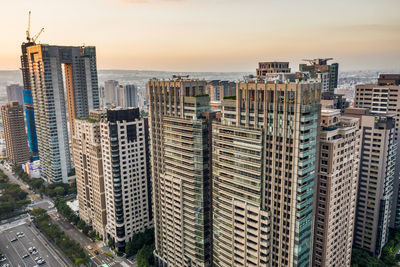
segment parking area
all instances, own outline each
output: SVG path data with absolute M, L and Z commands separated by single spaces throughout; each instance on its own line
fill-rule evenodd
M 20 222 L 16 222 L 8 226 L 8 229 L 1 229 L 0 236 L 0 247 L 7 260 L 1 263 L 0 265 L 7 263 L 13 267 L 32 267 L 36 265 L 35 258 L 40 257 L 47 262 L 41 266 L 53 266 L 68 267 L 73 265 L 62 252 L 45 238 L 33 224 L 30 227 L 26 220 L 22 223 Z M 15 238 L 18 232 L 23 232 L 25 236 L 18 238 L 19 239 L 11 243 L 11 240 Z M 35 255 L 31 255 L 28 250 L 31 247 L 35 247 L 38 253 Z M 22 257 L 27 254 L 30 256 L 24 258 Z

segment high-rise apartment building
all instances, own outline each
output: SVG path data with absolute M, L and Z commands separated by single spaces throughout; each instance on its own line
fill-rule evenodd
M 138 107 L 138 102 L 137 87 L 133 84 L 127 84 L 125 85 L 119 85 L 115 87 L 115 91 L 114 95 L 115 95 L 114 103 L 116 106 L 123 107 Z
M 361 137 L 360 123 L 358 118 L 346 117 L 341 117 L 341 110 L 329 109 L 321 110 L 321 127 L 319 139 L 319 146 L 318 169 L 316 182 L 315 205 L 315 214 L 313 252 L 313 262 L 312 266 L 350 266 L 353 238 L 353 232 L 356 213 L 356 207 L 360 159 Z
M 397 144 L 397 156 L 396 167 L 393 186 L 393 202 L 391 222 L 391 227 L 400 228 L 400 200 L 399 195 L 400 173 L 400 74 L 381 74 L 378 79 L 378 84 L 368 84 L 356 85 L 354 105 L 357 108 L 368 108 L 372 112 L 379 114 L 394 114 L 395 126 L 394 140 Z
M 114 239 L 116 248 L 120 251 L 124 251 L 125 245 L 132 237 L 136 233 L 141 232 L 153 225 L 152 219 L 151 190 L 151 170 L 150 165 L 149 142 L 148 123 L 147 118 L 140 118 L 140 113 L 138 108 L 130 108 L 126 109 L 110 109 L 105 111 L 104 119 L 101 120 L 100 136 L 102 148 L 103 166 L 107 220 L 106 229 L 106 239 Z
M 8 102 L 17 102 L 21 105 L 23 106 L 24 105 L 23 92 L 23 88 L 21 85 L 17 84 L 11 84 L 6 86 L 7 95 L 8 99 Z
M 39 154 L 42 166 L 42 177 L 51 182 L 71 182 L 74 180 L 68 178 L 68 173 L 71 168 L 71 162 L 68 133 L 68 129 L 66 113 L 68 109 L 68 115 L 71 134 L 74 135 L 74 122 L 76 118 L 84 118 L 89 116 L 89 110 L 98 109 L 99 103 L 95 47 L 75 47 L 65 46 L 35 45 L 27 47 L 27 57 L 29 65 L 29 76 L 33 99 L 34 111 L 39 149 Z M 64 87 L 67 95 L 67 102 L 65 96 Z
M 149 94 L 152 159 L 154 220 L 155 228 L 156 249 L 154 253 L 157 266 L 211 266 L 211 181 L 210 177 L 211 173 L 211 121 L 213 114 L 209 112 L 209 96 L 205 94 L 206 81 L 176 76 L 170 80 L 163 80 L 151 79 L 147 85 Z
M 395 168 L 396 154 L 396 142 L 394 138 L 395 132 L 395 117 L 390 114 L 385 114 L 369 113 L 369 109 L 346 109 L 345 116 L 361 117 L 362 143 L 362 148 L 361 161 L 359 175 L 359 185 L 356 218 L 354 234 L 354 247 L 361 248 L 375 255 L 380 255 L 383 247 L 386 244 L 388 237 L 393 195 L 393 184 Z
M 8 161 L 13 165 L 25 163 L 30 160 L 30 155 L 27 140 L 27 136 L 25 130 L 25 124 L 24 119 L 23 106 L 17 102 L 9 102 L 11 103 L 2 106 L 1 109 L 4 132 Z
M 103 98 L 104 107 L 108 105 L 116 105 L 115 101 L 116 97 L 116 89 L 119 85 L 119 82 L 114 80 L 106 80 L 104 84 L 104 100 Z
M 90 111 L 90 117 L 86 119 L 77 119 L 75 123 L 76 128 L 72 137 L 73 157 L 73 161 L 76 172 L 77 195 L 79 202 L 79 217 L 92 227 L 101 238 L 106 239 L 105 229 L 106 223 L 106 207 L 102 152 L 100 129 L 100 122 L 105 116 L 105 112 L 100 110 Z
M 338 82 L 338 75 L 339 63 L 333 63 L 328 66 L 328 61 L 333 59 L 331 58 L 316 58 L 318 59 L 304 60 L 310 63 L 309 65 L 305 64 L 300 64 L 298 69 L 302 72 L 309 72 L 311 78 L 319 78 L 323 86 L 323 91 L 328 91 L 333 92 L 337 88 Z
M 38 157 L 38 143 L 36 130 L 36 126 L 34 114 L 34 110 L 32 93 L 31 88 L 31 82 L 29 68 L 29 63 L 27 49 L 30 45 L 31 46 L 37 45 L 29 39 L 29 42 L 22 43 L 21 48 L 22 52 L 21 59 L 21 67 L 23 82 L 23 88 L 24 104 L 26 120 L 26 125 L 28 137 L 29 146 L 32 153 L 32 159 L 37 161 Z
M 313 201 L 317 137 L 321 84 L 313 82 L 267 81 L 253 80 L 237 83 L 236 98 L 223 100 L 221 124 L 216 123 L 213 132 L 213 260 L 214 266 L 309 266 L 311 262 L 313 227 Z

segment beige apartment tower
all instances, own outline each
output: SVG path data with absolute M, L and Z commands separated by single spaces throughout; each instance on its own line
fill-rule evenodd
M 100 111 L 91 111 L 89 119 L 75 119 L 75 130 L 72 138 L 73 156 L 73 162 L 75 166 L 76 173 L 77 193 L 79 204 L 79 214 L 80 218 L 93 227 L 97 234 L 104 239 L 106 237 L 105 233 L 106 219 L 106 209 L 102 153 L 100 134 L 100 122 L 104 112 Z
M 363 249 L 375 255 L 380 256 L 382 249 L 388 240 L 389 228 L 393 198 L 393 183 L 395 170 L 396 154 L 396 142 L 394 138 L 395 132 L 395 119 L 394 115 L 370 113 L 368 109 L 346 109 L 345 116 L 361 117 L 362 141 L 362 151 L 359 175 L 359 186 L 357 204 L 356 218 L 354 234 L 354 247 Z
M 397 144 L 397 155 L 400 155 L 400 74 L 380 74 L 378 80 L 377 84 L 366 84 L 356 85 L 355 92 L 355 108 L 368 108 L 372 112 L 379 114 L 394 114 L 395 126 L 394 140 Z M 400 174 L 400 156 L 397 156 L 393 187 L 393 200 L 391 222 L 391 227 L 398 228 L 400 227 L 400 200 L 399 196 Z
M 13 165 L 25 163 L 30 160 L 30 154 L 27 141 L 27 135 L 25 129 L 24 115 L 23 106 L 16 102 L 11 102 L 8 104 L 6 104 L 1 107 L 1 109 L 4 131 L 8 161 Z
M 135 233 L 142 232 L 153 226 L 153 221 L 151 199 L 151 177 L 149 147 L 149 142 L 148 123 L 147 118 L 141 118 L 139 108 L 116 108 L 104 110 L 104 117 L 101 121 L 100 126 L 100 134 L 102 149 L 104 176 L 107 222 L 105 229 L 107 240 L 113 239 L 116 249 L 121 252 L 125 251 L 126 243 L 132 238 Z
M 222 121 L 214 124 L 213 131 L 213 260 L 214 266 L 310 266 L 311 262 L 313 227 L 313 201 L 316 153 L 321 83 L 279 80 L 273 82 L 259 79 L 237 83 L 236 96 L 222 101 Z
M 319 141 L 319 158 L 316 184 L 315 205 L 314 243 L 313 256 L 313 266 L 351 266 L 351 254 L 353 239 L 353 232 L 356 213 L 356 207 L 360 159 L 361 137 L 360 123 L 358 118 L 348 117 L 341 117 L 339 109 L 325 109 L 321 111 L 321 127 Z
M 156 260 L 156 266 L 194 266 L 202 267 L 211 266 L 211 228 L 210 221 L 211 189 L 210 185 L 211 159 L 211 130 L 211 120 L 214 114 L 209 112 L 209 96 L 205 94 L 206 81 L 175 76 L 170 80 L 163 80 L 151 79 L 147 85 L 149 94 L 150 112 L 151 145 L 152 149 L 153 202 L 156 248 L 154 253 Z

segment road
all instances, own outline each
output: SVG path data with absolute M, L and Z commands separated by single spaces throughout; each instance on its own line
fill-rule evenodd
M 35 258 L 38 257 L 42 257 L 46 262 L 46 266 L 54 266 L 67 267 L 74 266 L 70 261 L 63 253 L 60 249 L 47 240 L 47 238 L 37 230 L 34 226 L 30 226 L 30 220 L 27 216 L 11 223 L 4 224 L 0 226 L 0 246 L 4 255 L 5 255 L 7 259 L 6 263 L 10 264 L 10 266 L 30 267 L 36 265 Z M 28 248 L 33 246 L 36 247 L 38 251 L 38 255 L 31 255 L 24 260 L 22 256 L 29 253 Z M 26 235 L 14 242 L 9 242 L 15 237 L 17 232 L 22 232 Z
M 28 205 L 28 208 L 41 208 L 45 209 L 50 216 L 70 238 L 81 244 L 85 251 L 90 257 L 93 262 L 98 266 L 101 266 L 103 264 L 107 264 L 114 267 L 121 267 L 136 266 L 136 260 L 132 261 L 125 259 L 117 258 L 112 259 L 105 253 L 111 251 L 100 242 L 94 242 L 89 238 L 77 229 L 71 224 L 58 214 L 54 206 L 54 202 L 49 198 L 45 196 L 42 198 L 37 194 L 31 190 L 30 190 L 28 186 L 11 172 L 8 167 L 0 164 L 0 167 L 10 179 L 11 182 L 16 183 L 20 185 L 22 189 L 29 193 L 28 197 L 32 200 L 32 204 Z M 97 256 L 94 252 L 95 250 L 99 253 Z M 91 250 L 87 247 L 90 246 L 94 249 Z M 58 264 L 53 266 L 59 266 Z M 1 226 L 0 229 L 1 232 Z M 0 245 L 1 248 L 1 242 Z

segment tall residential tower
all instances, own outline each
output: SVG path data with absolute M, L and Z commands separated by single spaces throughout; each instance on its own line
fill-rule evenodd
M 330 109 L 325 109 L 321 111 L 321 129 L 320 133 L 318 170 L 316 182 L 315 205 L 314 245 L 313 254 L 313 262 L 312 266 L 350 266 L 353 238 L 353 233 L 356 211 L 358 183 L 360 159 L 361 137 L 360 123 L 358 118 L 347 117 L 341 116 L 340 110 Z
M 9 102 L 11 103 L 2 106 L 1 109 L 4 132 L 8 160 L 12 165 L 25 163 L 30 160 L 30 156 L 25 129 L 23 110 L 23 106 L 17 102 Z
M 170 80 L 150 80 L 147 85 L 149 94 L 152 159 L 154 219 L 156 244 L 155 256 L 157 266 L 211 266 L 211 222 L 210 218 L 211 194 L 211 150 L 211 119 L 213 114 L 209 112 L 209 96 L 205 94 L 206 82 L 185 77 L 175 77 Z
M 126 243 L 130 240 L 135 233 L 142 232 L 153 225 L 153 220 L 151 200 L 151 174 L 149 146 L 148 119 L 140 117 L 140 112 L 138 108 L 130 108 L 126 109 L 113 109 L 105 110 L 100 124 L 101 128 L 100 135 L 102 150 L 105 193 L 107 223 L 105 228 L 107 240 L 113 239 L 116 247 L 119 251 L 124 251 Z
M 213 262 L 215 266 L 307 266 L 311 265 L 314 179 L 315 179 L 317 134 L 319 121 L 318 117 L 321 87 L 321 83 L 282 80 L 273 82 L 258 79 L 237 83 L 236 98 L 223 100 L 221 124 L 216 123 L 213 132 L 213 241 Z
M 29 77 L 32 94 L 40 157 L 42 168 L 42 177 L 51 182 L 73 182 L 67 177 L 71 167 L 71 160 L 69 144 L 67 118 L 66 114 L 68 109 L 68 115 L 71 134 L 74 135 L 74 122 L 76 117 L 83 118 L 88 117 L 90 110 L 98 108 L 99 104 L 95 47 L 82 47 L 39 45 L 27 46 L 27 57 L 29 65 Z M 67 95 L 65 98 L 65 90 Z

